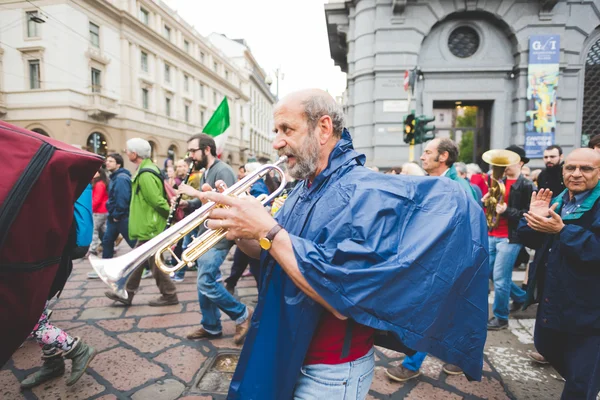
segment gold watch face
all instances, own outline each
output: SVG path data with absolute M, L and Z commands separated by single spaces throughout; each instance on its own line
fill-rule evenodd
M 269 250 L 270 249 L 272 244 L 271 240 L 270 240 L 266 238 L 262 238 L 259 240 L 259 244 L 261 248 L 265 250 Z

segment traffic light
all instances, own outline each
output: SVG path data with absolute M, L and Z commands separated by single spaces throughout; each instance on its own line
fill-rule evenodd
M 404 142 L 408 144 L 410 144 L 415 137 L 415 120 L 416 122 L 414 111 L 404 117 Z
M 420 115 L 415 118 L 416 124 L 414 130 L 415 143 L 418 144 L 434 139 L 436 135 L 432 131 L 436 130 L 435 125 L 428 126 L 429 123 L 435 121 L 435 116 Z

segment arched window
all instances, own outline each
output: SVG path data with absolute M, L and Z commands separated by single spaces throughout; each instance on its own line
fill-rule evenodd
M 107 142 L 106 138 L 101 132 L 95 132 L 88 136 L 87 142 L 87 146 L 88 150 L 92 152 L 103 156 L 107 156 Z
M 167 157 L 173 160 L 174 161 L 179 159 L 178 154 L 178 149 L 176 145 L 170 145 L 167 152 Z
M 40 128 L 36 128 L 32 129 L 32 131 L 45 136 L 49 137 L 49 134 L 42 129 Z
M 156 143 L 152 141 L 148 141 L 151 147 L 151 155 L 150 159 L 155 163 L 157 163 L 156 152 Z
M 582 136 L 581 143 L 582 147 L 586 147 L 589 140 L 593 135 L 600 133 L 600 114 L 597 112 L 600 107 L 600 38 L 592 46 L 589 51 L 586 58 L 585 72 L 583 110 L 582 127 Z

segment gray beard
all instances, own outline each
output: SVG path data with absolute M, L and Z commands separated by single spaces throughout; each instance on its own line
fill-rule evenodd
M 319 144 L 316 138 L 310 136 L 306 142 L 298 152 L 299 154 L 295 154 L 296 162 L 294 166 L 288 168 L 290 176 L 298 180 L 306 180 L 315 174 L 319 159 Z

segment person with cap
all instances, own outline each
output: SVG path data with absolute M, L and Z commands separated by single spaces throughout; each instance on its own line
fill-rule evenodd
M 503 200 L 497 204 L 496 210 L 500 218 L 497 226 L 488 232 L 489 246 L 489 259 L 494 289 L 493 315 L 488 324 L 488 330 L 499 330 L 508 328 L 509 308 L 510 297 L 513 301 L 513 310 L 521 309 L 526 297 L 526 292 L 515 284 L 512 280 L 512 273 L 514 264 L 521 249 L 522 245 L 516 232 L 520 220 L 528 210 L 534 188 L 532 182 L 526 179 L 521 173 L 521 168 L 529 161 L 523 148 L 513 145 L 505 148 L 516 153 L 520 156 L 520 162 L 506 167 L 504 177 L 502 181 L 505 186 L 505 192 Z M 489 197 L 489 193 L 482 198 L 483 203 Z

